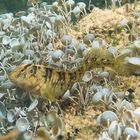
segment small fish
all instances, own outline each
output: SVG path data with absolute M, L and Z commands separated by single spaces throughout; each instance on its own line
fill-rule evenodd
M 33 4 L 37 4 L 43 1 L 41 0 L 28 0 L 27 2 L 27 6 L 32 6 Z
M 48 100 L 53 101 L 56 99 L 57 99 L 63 95 L 66 91 L 67 90 L 71 88 L 73 84 L 81 79 L 86 71 L 97 67 L 101 67 L 104 65 L 109 65 L 109 62 L 103 62 L 105 56 L 104 51 L 98 52 L 92 49 L 85 57 L 83 61 L 79 67 L 76 68 L 78 69 L 72 70 L 65 70 L 53 68 L 51 68 L 47 66 L 42 65 L 38 65 L 30 64 L 17 66 L 16 69 L 9 74 L 9 79 L 18 87 L 24 90 L 39 94 L 44 98 L 47 98 Z
M 27 15 L 26 14 L 26 12 L 24 11 L 19 11 L 15 13 L 15 16 L 19 17 Z
M 70 79 L 71 74 L 68 72 L 60 71 L 56 69 L 50 68 L 43 65 L 42 65 L 26 64 L 28 65 L 23 65 L 17 66 L 15 70 L 10 73 L 9 76 L 10 80 L 18 87 L 24 90 L 29 91 L 33 93 L 37 93 L 38 95 L 40 94 L 44 99 L 47 98 L 47 100 L 53 101 L 58 98 L 65 93 L 66 90 L 71 86 Z
M 92 49 L 86 54 L 84 59 L 82 63 L 74 70 L 65 70 L 53 68 L 47 67 L 49 66 L 31 64 L 21 65 L 16 67 L 16 69 L 9 74 L 9 79 L 18 87 L 24 90 L 32 92 L 42 96 L 45 99 L 52 101 L 54 101 L 63 95 L 66 91 L 72 87 L 74 83 L 80 81 L 82 78 L 85 72 L 93 69 L 94 68 L 103 68 L 108 67 L 115 71 L 117 73 L 121 75 L 125 75 L 129 76 L 134 74 L 135 68 L 131 67 L 130 66 L 125 64 L 125 58 L 120 57 L 116 58 L 111 58 L 107 50 L 102 48 L 100 49 Z

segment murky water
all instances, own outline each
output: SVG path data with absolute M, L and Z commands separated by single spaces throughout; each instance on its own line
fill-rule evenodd
M 39 1 L 37 0 L 0 0 L 0 14 L 10 12 L 15 13 L 22 10 L 26 10 L 29 6 L 27 5 L 28 1 Z M 98 7 L 104 7 L 105 3 L 105 0 L 75 0 L 76 4 L 78 2 L 82 2 L 86 3 L 87 7 L 89 5 L 89 1 L 92 5 L 93 4 Z M 40 0 L 43 2 L 48 2 L 46 3 L 50 4 L 55 1 L 57 0 Z M 108 4 L 112 1 L 110 0 L 106 0 Z

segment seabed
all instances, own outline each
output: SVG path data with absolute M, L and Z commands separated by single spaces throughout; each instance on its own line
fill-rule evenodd
M 69 7 L 64 3 L 61 5 L 57 5 L 57 3 L 53 3 L 53 9 L 46 9 L 44 4 L 44 9 L 40 8 L 41 4 L 32 7 L 27 15 L 22 15 L 23 13 L 18 13 L 17 17 L 9 13 L 0 15 L 0 54 L 0 80 L 1 84 L 0 95 L 0 135 L 1 133 L 0 140 L 64 140 L 127 140 L 140 139 L 140 74 L 140 6 L 139 1 L 134 4 L 126 4 L 120 7 L 113 7 L 109 9 L 101 9 L 94 7 L 89 13 L 84 9 L 74 16 L 75 21 L 73 22 L 70 18 L 73 16 L 74 12 L 69 12 L 75 8 Z M 27 90 L 21 90 L 9 80 L 8 75 L 16 66 L 23 64 L 27 65 L 29 64 L 44 65 L 58 69 L 62 69 L 66 70 L 73 69 L 79 65 L 82 65 L 82 61 L 88 51 L 92 48 L 98 49 L 100 48 L 109 50 L 113 62 L 117 56 L 122 56 L 124 63 L 114 71 L 111 67 L 100 68 L 96 67 L 91 71 L 86 71 L 81 80 L 75 82 L 74 86 L 65 93 L 64 96 L 57 100 L 57 103 L 51 103 L 41 98 L 41 95 L 35 95 Z M 126 71 L 121 71 L 127 59 L 134 57 L 133 61 L 129 62 L 129 67 L 132 74 L 125 75 Z M 94 39 L 89 38 L 85 39 L 88 34 L 94 35 Z

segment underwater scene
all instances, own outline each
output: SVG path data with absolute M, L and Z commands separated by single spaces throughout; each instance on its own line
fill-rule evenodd
M 0 0 L 0 140 L 140 140 L 140 0 Z

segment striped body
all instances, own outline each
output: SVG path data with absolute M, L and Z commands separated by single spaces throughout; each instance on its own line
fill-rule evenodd
M 86 55 L 83 61 L 76 70 L 70 71 L 66 71 L 58 69 L 52 68 L 42 65 L 38 65 L 30 64 L 17 66 L 17 67 L 14 71 L 9 74 L 9 79 L 18 87 L 27 91 L 34 92 L 41 95 L 43 98 L 47 98 L 48 100 L 53 101 L 63 95 L 67 89 L 71 88 L 73 84 L 81 79 L 83 75 L 87 70 L 91 70 L 94 68 L 104 67 L 108 67 L 112 69 L 119 74 L 123 75 L 130 75 L 133 71 L 134 70 L 125 65 L 122 59 L 117 58 L 113 58 L 109 55 L 107 50 L 105 49 L 91 49 Z
M 53 101 L 63 95 L 67 89 L 71 88 L 74 83 L 81 79 L 86 70 L 90 70 L 96 67 L 101 67 L 104 65 L 101 63 L 101 59 L 104 59 L 97 56 L 96 55 L 101 55 L 99 54 L 94 54 L 93 51 L 89 51 L 85 57 L 82 64 L 75 70 L 71 71 L 66 71 L 58 69 L 52 68 L 42 65 L 38 65 L 30 64 L 17 66 L 16 69 L 9 74 L 9 79 L 18 87 L 24 90 L 39 94 L 44 98 L 46 98 L 52 101 Z M 100 53 L 102 53 L 102 57 L 106 57 L 103 54 L 103 52 Z M 110 64 L 105 64 L 108 65 Z
M 21 89 L 25 89 L 27 91 L 38 93 L 40 93 L 42 97 L 46 98 L 52 101 L 53 100 L 61 95 L 60 93 L 64 93 L 71 85 L 70 81 L 71 75 L 71 73 L 60 71 L 51 68 L 45 67 L 47 66 L 39 65 L 30 64 L 28 65 L 21 65 L 16 67 L 15 71 L 11 72 L 9 75 L 10 80 L 17 86 L 21 88 Z

